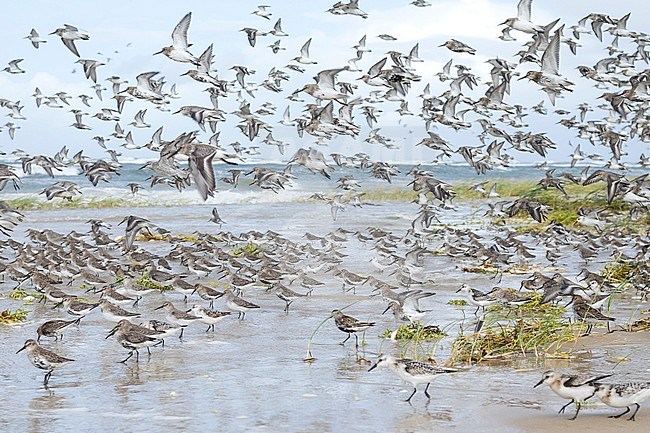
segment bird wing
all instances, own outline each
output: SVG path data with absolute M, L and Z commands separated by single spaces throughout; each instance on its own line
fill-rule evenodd
M 62 41 L 65 46 L 74 54 L 78 57 L 80 57 L 80 55 L 74 43 L 74 40 L 70 39 L 66 39 L 62 38 Z
M 553 37 L 549 43 L 542 57 L 542 64 L 541 71 L 548 74 L 559 75 L 559 60 L 560 38 L 560 34 L 562 27 L 556 31 Z
M 175 27 L 172 33 L 172 44 L 175 48 L 185 50 L 188 48 L 187 35 L 191 19 L 191 11 L 183 17 Z
M 340 72 L 346 68 L 337 68 L 335 69 L 331 69 L 320 71 L 317 75 L 316 80 L 320 88 L 334 89 L 334 79 L 336 75 Z
M 190 170 L 198 191 L 204 201 L 207 200 L 207 196 L 213 196 L 216 185 L 214 170 L 212 164 L 212 160 L 216 152 L 216 150 L 206 156 L 198 157 L 195 150 L 190 156 L 189 161 Z
M 517 18 L 520 20 L 525 21 L 530 21 L 531 19 L 531 12 L 532 0 L 520 0 L 517 7 L 518 10 L 517 14 Z
M 312 39 L 311 38 L 302 46 L 301 51 L 301 56 L 305 58 L 309 58 L 309 50 L 310 44 Z
M 387 62 L 387 58 L 383 58 L 383 59 L 374 64 L 368 71 L 368 75 L 372 77 L 374 77 L 380 74 L 381 70 Z

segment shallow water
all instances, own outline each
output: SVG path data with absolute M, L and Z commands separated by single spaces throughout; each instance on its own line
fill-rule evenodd
M 409 405 L 404 401 L 413 389 L 388 370 L 366 371 L 379 352 L 399 355 L 403 348 L 400 344 L 377 337 L 384 329 L 398 326 L 391 314 L 381 315 L 386 305 L 365 286 L 358 287 L 355 293 L 342 291 L 340 280 L 319 272 L 312 277 L 327 283 L 310 297 L 296 300 L 287 315 L 282 300 L 260 288 L 246 290 L 244 297 L 260 305 L 261 309 L 248 312 L 242 322 L 231 316 L 216 325 L 216 333 L 204 332 L 207 325 L 189 325 L 182 340 L 167 337 L 164 348 L 154 346 L 150 357 L 142 349 L 139 362 L 118 363 L 129 354 L 114 339 L 103 339 L 112 327 L 96 309 L 83 319 L 79 327 L 68 330 L 63 341 L 42 341 L 45 347 L 77 361 L 53 372 L 48 391 L 42 386 L 43 374 L 29 363 L 24 353 L 14 354 L 45 320 L 68 317 L 63 310 L 52 309 L 51 303 L 24 307 L 30 309 L 29 323 L 0 329 L 5 354 L 0 361 L 0 431 L 58 432 L 78 429 L 121 432 L 187 431 L 192 430 L 309 432 L 318 431 L 466 431 L 479 427 L 506 432 L 556 430 L 558 421 L 569 416 L 555 414 L 564 402 L 546 387 L 532 388 L 547 368 L 584 372 L 617 372 L 617 381 L 647 379 L 648 334 L 603 334 L 603 329 L 577 343 L 574 359 L 546 360 L 531 356 L 467 367 L 462 372 L 437 379 L 430 388 L 432 399 L 428 401 L 420 390 Z M 392 203 L 346 210 L 335 223 L 330 217 L 328 205 L 314 203 L 269 203 L 262 205 L 222 205 L 220 212 L 232 233 L 273 230 L 297 242 L 305 243 L 304 232 L 324 235 L 341 227 L 353 231 L 376 225 L 400 235 L 406 232 L 417 209 L 416 204 Z M 27 212 L 27 221 L 17 229 L 15 238 L 21 241 L 21 227 L 48 228 L 61 232 L 88 230 L 87 219 L 99 217 L 112 224 L 111 236 L 123 235 L 123 228 L 116 225 L 126 215 L 133 214 L 150 219 L 154 224 L 179 233 L 220 231 L 206 222 L 211 206 L 190 205 L 183 207 L 161 207 L 41 211 Z M 464 328 L 472 328 L 474 307 L 458 308 L 446 303 L 461 296 L 454 292 L 463 281 L 485 291 L 496 284 L 489 275 L 469 274 L 459 268 L 468 264 L 445 256 L 427 256 L 422 277 L 435 281 L 426 287 L 438 295 L 421 301 L 421 307 L 431 310 L 423 321 L 448 328 L 449 337 L 435 347 L 435 358 L 443 363 L 464 316 Z M 313 363 L 304 362 L 309 336 L 333 309 L 352 304 L 345 313 L 378 324 L 365 334 L 365 344 L 357 354 L 352 337 L 344 346 L 338 345 L 345 337 L 329 319 L 317 332 L 312 344 Z M 390 281 L 390 276 L 380 274 L 367 262 L 375 255 L 371 248 L 352 238 L 343 244 L 345 269 Z M 493 228 L 482 227 L 476 203 L 467 203 L 441 217 L 445 223 L 469 226 L 486 235 L 494 235 Z M 180 293 L 148 294 L 138 306 L 125 308 L 142 313 L 144 319 L 164 319 L 164 313 L 152 310 L 167 299 L 180 308 L 185 308 Z M 583 409 L 584 417 L 616 427 L 637 428 L 649 425 L 650 411 L 643 407 L 635 424 L 606 419 L 615 410 L 596 405 Z M 624 324 L 634 313 L 638 302 L 630 292 L 619 297 L 612 313 Z M 560 263 L 572 279 L 583 265 L 572 256 Z M 135 243 L 163 255 L 170 247 L 162 242 Z M 525 276 L 505 275 L 500 286 L 516 287 Z M 0 309 L 16 309 L 23 302 L 0 298 Z M 549 420 L 531 428 L 520 419 Z M 602 268 L 602 260 L 588 264 L 593 271 Z M 226 310 L 222 299 L 215 301 L 215 309 Z M 2 285 L 3 294 L 14 286 L 13 282 Z M 191 296 L 188 305 L 206 302 Z M 293 290 L 307 291 L 294 283 Z

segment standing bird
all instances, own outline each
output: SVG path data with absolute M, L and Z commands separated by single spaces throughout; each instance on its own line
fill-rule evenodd
M 650 398 L 650 382 L 638 382 L 636 383 L 614 384 L 602 384 L 597 387 L 596 394 L 601 400 L 604 403 L 611 407 L 615 407 L 620 408 L 625 407 L 626 411 L 618 415 L 609 416 L 611 418 L 619 418 L 629 412 L 632 405 L 636 406 L 635 411 L 627 421 L 634 421 L 637 413 L 640 408 L 640 403 Z
M 615 318 L 606 316 L 599 310 L 591 306 L 582 296 L 574 295 L 573 298 L 573 308 L 576 318 L 584 322 L 588 322 L 586 334 L 588 335 L 592 331 L 594 324 L 590 321 L 603 321 L 607 322 L 608 326 L 610 321 L 615 321 Z
M 226 300 L 226 305 L 229 310 L 238 312 L 238 319 L 243 320 L 247 311 L 253 309 L 257 309 L 261 306 L 252 303 L 234 294 L 230 288 L 225 290 Z
M 69 362 L 75 361 L 74 360 L 60 356 L 53 352 L 43 348 L 33 339 L 30 339 L 25 342 L 23 347 L 16 352 L 17 354 L 26 349 L 28 358 L 34 366 L 42 370 L 47 370 L 43 383 L 46 388 L 50 377 L 54 369 L 62 366 Z
M 350 337 L 353 333 L 355 336 L 355 348 L 358 348 L 358 337 L 356 333 L 361 331 L 363 332 L 376 324 L 373 322 L 362 322 L 357 319 L 350 316 L 345 315 L 339 310 L 332 310 L 332 316 L 335 320 L 335 323 L 339 330 L 348 334 L 347 338 L 340 344 L 343 345 Z
M 599 386 L 598 381 L 611 376 L 611 375 L 594 376 L 586 375 L 570 375 L 562 374 L 549 370 L 544 373 L 542 378 L 534 387 L 534 388 L 544 383 L 548 384 L 553 391 L 562 398 L 571 399 L 571 401 L 562 407 L 558 413 L 564 413 L 565 409 L 572 403 L 576 403 L 576 414 L 569 420 L 575 420 L 581 408 L 581 404 L 593 396 L 596 392 Z
M 59 337 L 63 338 L 63 331 L 73 325 L 78 325 L 81 319 L 82 318 L 78 318 L 69 321 L 63 320 L 53 320 L 45 322 L 37 328 L 37 341 L 40 341 L 41 336 L 49 337 L 53 337 L 58 341 Z
M 452 368 L 442 367 L 426 363 L 403 358 L 399 359 L 389 355 L 380 355 L 375 364 L 372 365 L 368 371 L 371 371 L 377 367 L 386 367 L 392 370 L 403 380 L 410 383 L 414 386 L 414 390 L 406 401 L 410 403 L 410 401 L 417 391 L 417 384 L 427 383 L 424 392 L 428 399 L 432 398 L 428 392 L 429 384 L 439 376 L 443 374 L 458 372 L 458 370 Z

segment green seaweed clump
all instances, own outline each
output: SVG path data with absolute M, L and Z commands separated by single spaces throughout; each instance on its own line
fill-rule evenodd
M 453 300 L 449 300 L 447 304 L 449 305 L 460 306 L 465 306 L 469 305 L 467 301 L 463 299 L 451 299 Z
M 396 332 L 390 329 L 386 329 L 380 336 L 380 338 L 388 339 L 392 338 L 398 341 L 434 341 L 438 340 L 446 335 L 445 333 L 441 331 L 439 327 L 435 325 L 423 325 L 419 320 L 411 323 L 399 326 L 396 331 Z
M 0 324 L 13 324 L 22 322 L 26 320 L 28 315 L 28 311 L 21 308 L 19 308 L 14 311 L 6 310 L 0 312 Z
M 164 285 L 160 284 L 153 280 L 149 277 L 148 273 L 144 272 L 134 283 L 147 288 L 153 289 L 161 291 L 159 292 L 170 291 L 174 288 L 170 285 Z
M 237 247 L 231 254 L 235 257 L 250 257 L 255 259 L 259 258 L 260 252 L 260 246 L 254 243 L 250 243 Z

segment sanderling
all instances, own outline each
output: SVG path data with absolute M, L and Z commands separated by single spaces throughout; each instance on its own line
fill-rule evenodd
M 211 328 L 214 333 L 214 325 L 222 320 L 232 314 L 229 312 L 223 312 L 206 308 L 198 305 L 193 305 L 189 312 L 199 317 L 199 321 L 205 323 L 209 325 L 206 331 L 207 333 Z
M 498 299 L 494 298 L 490 293 L 485 293 L 477 289 L 472 288 L 466 284 L 462 284 L 460 288 L 455 293 L 461 292 L 465 293 L 468 298 L 469 302 L 473 305 L 478 306 L 474 314 L 478 313 L 480 308 L 486 309 L 484 308 L 498 303 Z
M 604 403 L 611 407 L 615 407 L 620 408 L 625 407 L 626 411 L 618 415 L 609 416 L 611 418 L 618 418 L 626 414 L 630 411 L 630 407 L 634 405 L 636 409 L 628 420 L 634 421 L 637 413 L 640 408 L 640 403 L 650 398 L 650 382 L 638 382 L 634 383 L 614 384 L 599 384 L 595 393 Z
M 389 355 L 380 355 L 375 364 L 372 365 L 368 371 L 371 371 L 377 367 L 386 367 L 392 370 L 403 380 L 410 383 L 414 386 L 414 390 L 406 401 L 410 403 L 410 400 L 417 391 L 417 384 L 427 383 L 424 392 L 429 400 L 431 397 L 428 392 L 429 384 L 436 378 L 442 374 L 453 373 L 459 371 L 452 368 L 442 367 L 426 363 L 403 358 L 399 359 Z
M 599 385 L 598 381 L 611 376 L 607 375 L 596 376 L 590 375 L 573 375 L 561 374 L 550 370 L 543 373 L 542 379 L 533 387 L 536 387 L 544 383 L 548 384 L 553 391 L 561 397 L 572 400 L 562 407 L 558 413 L 564 413 L 565 409 L 572 403 L 576 403 L 576 414 L 569 420 L 575 420 L 581 408 L 582 403 L 594 395 Z

